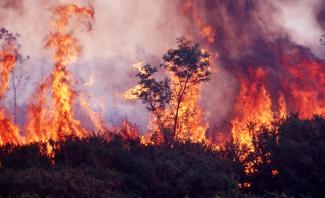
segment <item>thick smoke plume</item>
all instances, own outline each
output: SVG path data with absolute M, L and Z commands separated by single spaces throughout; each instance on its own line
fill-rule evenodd
M 202 44 L 207 46 L 212 53 L 217 55 L 216 62 L 219 71 L 204 90 L 202 97 L 203 103 L 208 112 L 209 122 L 215 124 L 218 130 L 224 131 L 228 129 L 230 120 L 245 116 L 244 108 L 246 103 L 242 102 L 241 110 L 234 104 L 243 101 L 243 94 L 250 94 L 242 91 L 243 81 L 248 81 L 248 86 L 256 85 L 257 93 L 266 89 L 267 95 L 271 95 L 272 103 L 270 110 L 278 109 L 274 104 L 283 92 L 288 103 L 287 111 L 301 111 L 304 115 L 304 106 L 307 102 L 298 101 L 303 94 L 293 93 L 292 87 L 304 89 L 310 92 L 315 91 L 314 95 L 310 94 L 306 100 L 315 100 L 324 105 L 324 94 L 323 90 L 324 84 L 323 80 L 311 82 L 311 79 L 320 79 L 324 77 L 325 70 L 324 65 L 325 51 L 319 40 L 324 30 L 324 18 L 322 12 L 325 4 L 321 1 L 252 1 L 248 0 L 242 1 L 211 0 L 201 1 L 185 1 L 181 1 L 183 15 L 195 22 L 196 28 L 192 33 Z M 313 67 L 307 64 L 308 61 L 315 61 L 319 64 L 317 68 L 320 74 L 311 78 Z M 307 73 L 305 78 L 292 73 L 296 69 Z M 211 29 L 208 35 L 201 31 L 205 29 Z M 258 100 L 258 96 L 251 95 L 251 100 Z M 263 73 L 263 78 L 256 77 L 259 73 Z M 255 70 L 264 72 L 255 72 Z

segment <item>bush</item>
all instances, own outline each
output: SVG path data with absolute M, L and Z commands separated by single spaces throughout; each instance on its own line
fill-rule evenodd
M 247 157 L 244 161 L 239 159 L 239 155 L 246 150 L 240 150 L 236 144 L 229 142 L 223 149 L 216 151 L 203 144 L 187 142 L 183 143 L 175 142 L 172 147 L 164 145 L 141 145 L 138 140 L 126 140 L 115 136 L 110 142 L 101 136 L 93 136 L 81 139 L 74 137 L 68 137 L 62 141 L 24 145 L 5 145 L 0 148 L 0 197 L 161 197 L 245 197 L 249 198 L 262 197 L 278 198 L 293 197 L 325 197 L 325 136 L 325 119 L 320 116 L 316 116 L 311 119 L 301 120 L 297 115 L 293 115 L 284 120 L 274 123 L 272 127 L 251 128 L 255 152 L 246 152 Z M 259 159 L 254 165 L 255 173 L 247 175 L 244 170 L 246 162 Z M 238 183 L 250 182 L 251 188 L 238 189 Z M 48 156 L 45 151 L 49 144 L 52 148 L 52 155 Z M 279 174 L 271 174 L 276 170 Z
M 122 141 L 119 137 L 109 142 L 99 136 L 82 139 L 70 137 L 63 141 L 52 142 L 54 155 L 52 159 L 43 155 L 38 151 L 39 147 L 35 144 L 31 145 L 12 147 L 2 147 L 2 166 L 0 170 L 0 179 L 1 195 L 5 197 L 78 197 L 193 197 L 215 197 L 219 195 L 237 195 L 238 191 L 236 182 L 227 175 L 224 164 L 216 158 L 215 153 L 201 145 L 190 143 L 176 143 L 174 148 L 159 146 L 143 146 L 137 141 Z
M 298 118 L 298 114 L 293 114 L 284 120 L 274 123 L 271 129 L 265 127 L 260 130 L 254 138 L 254 145 L 256 148 L 256 152 L 250 154 L 249 160 L 260 158 L 263 162 L 255 164 L 256 172 L 250 176 L 245 176 L 248 181 L 252 183 L 251 190 L 257 193 L 262 193 L 266 191 L 276 191 L 299 197 L 300 196 L 325 197 L 325 191 L 324 189 L 325 183 L 325 119 L 321 116 L 315 116 L 311 119 L 302 120 Z M 272 175 L 272 170 L 278 171 L 278 175 Z

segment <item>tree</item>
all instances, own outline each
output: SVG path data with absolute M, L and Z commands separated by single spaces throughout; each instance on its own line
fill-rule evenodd
M 24 70 L 23 64 L 28 58 L 29 60 L 29 56 L 25 57 L 19 54 L 18 59 L 19 57 L 19 65 L 16 66 L 14 70 L 11 71 L 11 78 L 12 92 L 11 101 L 13 106 L 13 110 L 14 120 L 16 124 L 17 122 L 17 102 L 19 97 L 23 91 L 30 79 L 30 75 Z
M 134 89 L 133 94 L 137 96 L 146 106 L 147 110 L 153 113 L 156 118 L 159 129 L 165 141 L 169 140 L 168 139 L 168 135 L 165 126 L 165 120 L 163 120 L 163 113 L 166 106 L 170 103 L 171 99 L 170 80 L 166 78 L 165 80 L 157 81 L 152 75 L 157 72 L 157 68 L 151 66 L 151 65 L 147 64 L 142 67 L 137 75 L 140 80 L 138 84 L 139 89 Z
M 145 104 L 147 109 L 154 114 L 161 134 L 165 142 L 173 141 L 177 132 L 177 128 L 179 124 L 179 115 L 181 103 L 184 101 L 184 96 L 190 86 L 196 85 L 209 80 L 209 74 L 210 76 L 209 68 L 210 64 L 209 59 L 209 54 L 203 50 L 200 49 L 198 44 L 193 45 L 191 41 L 187 40 L 184 36 L 177 39 L 177 49 L 170 49 L 162 56 L 163 62 L 160 67 L 164 69 L 167 76 L 164 80 L 156 80 L 153 75 L 158 71 L 158 69 L 148 64 L 141 67 L 137 76 L 140 80 L 136 90 L 135 88 L 133 94 L 137 96 Z
M 10 74 L 10 79 L 12 95 L 10 94 L 11 98 L 8 99 L 12 103 L 13 109 L 14 121 L 17 122 L 17 101 L 19 96 L 25 87 L 25 86 L 28 82 L 30 78 L 30 76 L 24 71 L 23 64 L 25 60 L 29 59 L 29 56 L 25 57 L 20 53 L 19 54 L 20 45 L 17 41 L 17 40 L 20 36 L 19 34 L 15 34 L 11 33 L 6 29 L 4 28 L 0 28 L 0 40 L 3 40 L 4 42 L 3 46 L 8 46 L 6 47 L 11 46 L 10 48 L 15 58 L 15 65 L 10 69 L 8 74 L 5 75 L 9 77 L 9 72 Z M 3 82 L 8 80 L 5 78 L 6 79 L 2 79 L 2 83 L 5 83 Z M 4 71 L 0 71 L 1 72 L 5 72 L 5 69 Z M 18 61 L 19 65 L 17 63 Z

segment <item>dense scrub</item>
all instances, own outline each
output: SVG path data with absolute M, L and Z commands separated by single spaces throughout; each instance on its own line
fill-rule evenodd
M 285 120 L 275 123 L 273 127 L 259 128 L 259 135 L 255 135 L 257 128 L 251 127 L 256 152 L 247 155 L 247 161 L 259 159 L 254 166 L 255 173 L 247 175 L 244 171 L 245 162 L 238 160 L 238 146 L 232 143 L 227 144 L 224 149 L 216 151 L 205 145 L 192 143 L 176 143 L 171 147 L 153 145 L 145 146 L 134 140 L 123 140 L 117 137 L 109 142 L 100 136 L 94 136 L 83 139 L 68 137 L 64 140 L 57 142 L 49 142 L 48 146 L 44 144 L 33 144 L 21 146 L 5 145 L 0 148 L 0 196 L 5 197 L 309 197 L 325 197 L 325 119 L 318 116 L 308 120 L 301 120 L 294 114 Z M 239 184 L 244 182 L 251 183 L 250 188 L 238 188 Z M 48 147 L 53 148 L 51 158 L 46 153 Z M 271 174 L 276 170 L 278 174 Z

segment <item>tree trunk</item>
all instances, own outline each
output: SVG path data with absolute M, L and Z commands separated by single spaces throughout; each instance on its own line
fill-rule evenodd
M 185 82 L 183 90 L 180 90 L 180 93 L 178 97 L 176 112 L 174 119 L 174 124 L 172 136 L 172 139 L 175 139 L 177 127 L 178 117 L 180 105 L 182 101 L 183 97 L 184 94 L 187 87 L 187 85 L 189 78 L 187 78 Z

